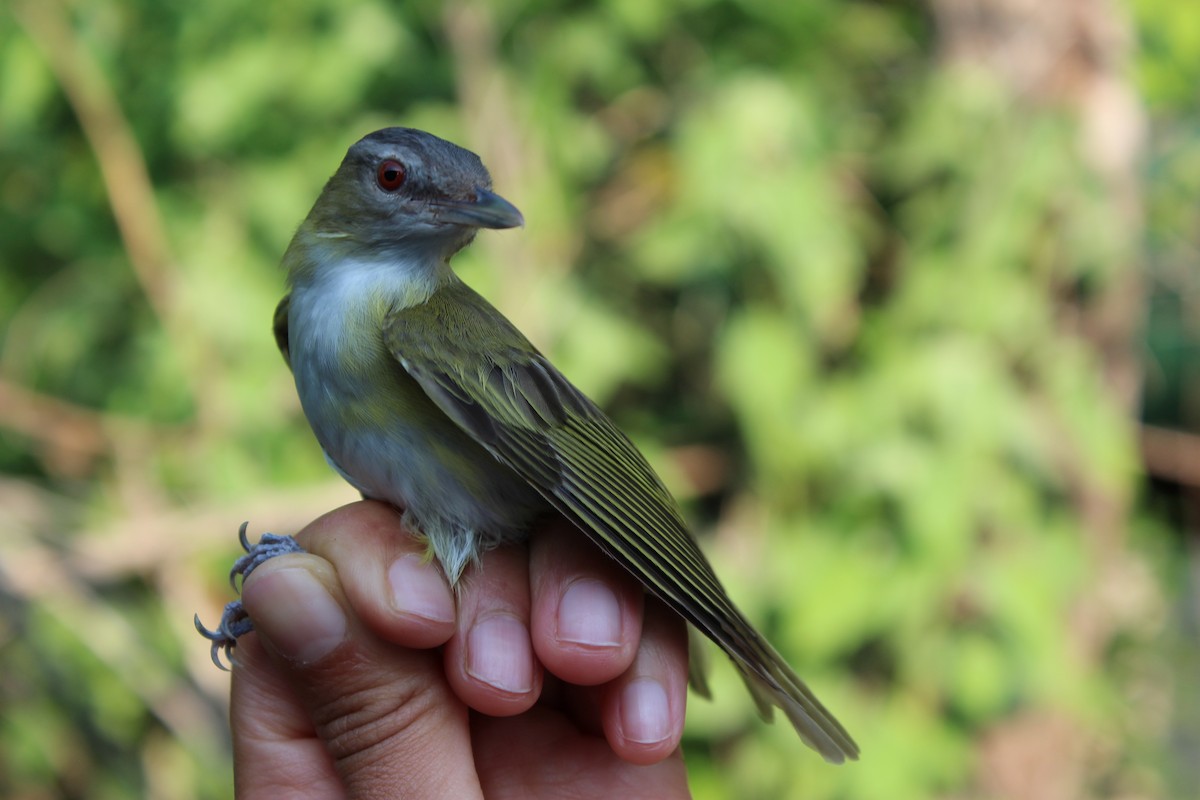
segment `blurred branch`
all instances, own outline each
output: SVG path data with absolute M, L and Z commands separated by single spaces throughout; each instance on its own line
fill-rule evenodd
M 54 545 L 40 541 L 41 523 L 55 523 L 61 514 L 65 499 L 23 482 L 10 481 L 0 484 L 5 535 L 0 538 L 0 592 L 33 604 L 53 617 L 135 694 L 170 732 L 188 742 L 219 742 L 222 738 L 215 715 L 209 712 L 209 704 L 200 693 L 174 676 L 168 663 L 153 653 L 144 635 L 121 610 L 100 597 L 89 582 L 73 570 Z
M 513 110 L 519 107 L 519 94 L 507 79 L 508 70 L 498 53 L 493 6 L 462 0 L 444 4 L 442 16 L 444 31 L 451 53 L 460 108 L 472 147 L 479 152 L 490 169 L 501 194 L 521 200 L 532 196 L 534 189 L 544 188 L 549 170 L 531 133 L 520 124 Z M 528 313 L 530 286 L 552 286 L 547 277 L 564 272 L 578 251 L 579 236 L 524 236 L 484 237 L 481 242 L 504 266 L 506 278 L 498 303 L 533 341 L 546 341 L 547 327 L 555 323 L 544 314 Z
M 40 49 L 56 77 L 96 157 L 116 224 L 134 273 L 154 313 L 182 356 L 192 351 L 182 343 L 191 341 L 177 313 L 174 282 L 170 267 L 174 262 L 142 151 L 103 70 L 72 26 L 60 0 L 23 0 L 13 4 L 13 13 L 34 44 Z M 199 372 L 184 370 L 194 385 Z M 201 393 L 192 391 L 200 403 Z
M 1128 76 L 1133 37 L 1118 5 L 1107 0 L 1077 0 L 1067 3 L 1031 3 L 1024 0 L 931 0 L 942 56 L 947 63 L 983 70 L 1007 86 L 1016 105 L 1062 109 L 1078 120 L 1077 152 L 1103 182 L 1104 200 L 1119 231 L 1119 250 L 1111 254 L 1105 281 L 1091 297 L 1065 298 L 1056 311 L 1060 328 L 1085 340 L 1096 357 L 1106 389 L 1131 421 L 1135 415 L 1142 368 L 1135 343 L 1145 297 L 1135 254 L 1142 227 L 1139 163 L 1146 117 Z M 1132 604 L 1120 593 L 1145 582 L 1127 549 L 1125 532 L 1131 507 L 1130 484 L 1113 486 L 1088 464 L 1083 446 L 1070 434 L 1058 408 L 1049 414 L 1052 433 L 1061 444 L 1061 458 L 1080 525 L 1093 578 L 1080 594 L 1070 615 L 1070 645 L 1084 664 L 1100 663 L 1114 636 L 1128 621 Z M 1059 782 L 1041 779 L 1032 787 L 1028 776 L 1043 774 L 1045 745 L 1029 738 L 1027 726 L 1015 719 L 994 729 L 982 754 L 979 776 L 987 794 L 1044 798 L 1078 795 L 1083 791 L 1088 753 L 1100 745 L 1077 723 L 1066 721 L 1056 738 L 1064 743 L 1052 770 Z
M 35 443 L 36 453 L 49 472 L 74 479 L 87 477 L 98 458 L 114 458 L 114 463 L 131 465 L 130 469 L 117 469 L 120 478 L 140 473 L 149 446 L 161 447 L 169 437 L 177 435 L 185 428 L 150 424 L 136 418 L 91 409 L 17 385 L 0 377 L 0 427 L 13 431 Z M 132 482 L 144 488 L 152 482 L 140 478 Z
M 514 94 L 505 77 L 505 71 L 497 56 L 495 27 L 491 9 L 487 5 L 461 1 L 445 4 L 443 13 L 444 29 L 453 57 L 457 92 L 473 145 L 484 153 L 484 161 L 492 166 L 492 170 L 501 185 L 514 184 L 519 176 L 525 183 L 530 179 L 525 170 L 529 159 L 522 146 L 517 123 L 512 114 Z
M 257 523 L 251 537 L 265 529 L 293 533 L 324 512 L 356 499 L 353 490 L 339 479 L 317 486 L 257 494 L 235 512 L 220 504 L 130 517 L 64 540 L 60 532 L 75 527 L 71 520 L 80 513 L 72 500 L 25 481 L 0 478 L 0 581 L 0 592 L 47 610 L 76 638 L 128 684 L 167 728 L 189 741 L 220 742 L 224 737 L 201 707 L 227 701 L 228 679 L 211 666 L 205 645 L 192 629 L 192 613 L 215 618 L 227 598 L 214 600 L 210 573 L 201 573 L 192 566 L 198 558 L 218 558 L 237 549 L 236 523 L 247 518 Z M 145 578 L 156 586 L 177 641 L 188 655 L 182 659 L 194 683 L 204 690 L 204 701 L 191 685 L 170 679 L 161 658 L 150 655 L 141 633 L 132 626 L 125 613 L 108 602 L 95 588 L 126 581 L 133 577 Z
M 68 476 L 75 477 L 85 474 L 94 460 L 110 450 L 111 444 L 101 413 L 14 385 L 0 377 L 0 426 L 15 431 L 41 445 L 42 458 L 51 469 Z
M 671 448 L 668 452 L 671 461 L 687 482 L 675 492 L 680 499 L 687 499 L 717 492 L 728 488 L 730 483 L 731 468 L 729 455 L 723 449 L 707 445 L 688 445 Z
M 237 525 L 246 520 L 252 522 L 248 534 L 252 540 L 265 530 L 294 534 L 321 514 L 357 499 L 357 492 L 338 478 L 323 484 L 282 490 L 260 491 L 248 498 L 237 500 L 236 509 L 220 503 L 156 513 L 118 520 L 103 528 L 95 529 L 75 543 L 69 556 L 75 570 L 93 580 L 115 580 L 133 574 L 151 574 L 170 562 L 189 561 L 201 552 L 232 551 L 237 547 Z
M 1143 462 L 1148 473 L 1157 478 L 1192 487 L 1200 487 L 1200 435 L 1148 425 L 1141 425 L 1139 443 Z

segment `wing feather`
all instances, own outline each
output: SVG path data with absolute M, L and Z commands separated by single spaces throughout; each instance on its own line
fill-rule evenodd
M 288 322 L 290 306 L 290 292 L 279 301 L 273 316 L 273 332 L 276 343 L 287 365 L 291 368 L 289 337 L 289 327 Z
M 735 607 L 686 527 L 676 502 L 638 450 L 601 410 L 577 389 L 510 325 L 507 340 L 520 343 L 499 350 L 480 343 L 497 340 L 471 328 L 475 319 L 504 319 L 463 283 L 442 289 L 428 304 L 390 313 L 384 331 L 385 343 L 399 362 L 442 411 L 495 457 L 529 482 L 554 508 L 569 518 L 608 554 L 632 572 L 652 592 L 730 653 L 749 684 L 761 709 L 765 696 L 782 708 L 805 740 L 832 762 L 857 757 L 857 747 L 847 733 Z

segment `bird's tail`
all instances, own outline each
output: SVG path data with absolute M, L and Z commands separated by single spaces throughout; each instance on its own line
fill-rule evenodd
M 771 645 L 760 637 L 756 637 L 756 659 L 752 662 L 731 654 L 731 659 L 741 675 L 763 719 L 771 721 L 775 706 L 782 710 L 804 742 L 822 755 L 828 762 L 840 764 L 847 760 L 858 760 L 859 748 L 847 731 L 823 705 Z

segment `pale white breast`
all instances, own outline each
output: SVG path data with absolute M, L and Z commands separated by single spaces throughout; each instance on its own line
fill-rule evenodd
M 356 343 L 350 337 L 359 327 L 378 322 L 378 309 L 373 307 L 378 299 L 386 298 L 389 306 L 403 308 L 423 302 L 436 291 L 442 272 L 435 266 L 414 258 L 399 259 L 382 257 L 377 259 L 339 258 L 327 248 L 310 247 L 311 256 L 320 261 L 310 276 L 293 286 L 289 320 L 302 323 L 299 330 L 302 338 L 294 343 L 306 351 L 330 359 L 353 358 Z
M 524 535 L 527 523 L 545 504 L 536 491 L 451 423 L 432 425 L 428 421 L 446 422 L 415 382 L 402 371 L 382 340 L 382 321 L 390 308 L 406 307 L 413 297 L 427 298 L 436 287 L 436 272 L 410 263 L 351 260 L 327 265 L 312 279 L 294 284 L 289 313 L 290 355 L 300 401 L 317 438 L 334 468 L 363 494 L 407 508 L 409 518 L 426 534 L 446 571 L 453 578 L 486 547 Z

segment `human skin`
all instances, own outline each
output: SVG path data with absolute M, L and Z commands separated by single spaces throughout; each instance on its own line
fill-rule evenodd
M 256 631 L 240 639 L 234 657 L 231 710 L 238 798 L 513 797 L 688 797 L 680 742 L 686 698 L 687 651 L 683 622 L 656 602 L 564 520 L 549 520 L 534 531 L 527 545 L 492 550 L 451 589 L 437 566 L 424 559 L 424 543 L 402 528 L 399 513 L 385 504 L 362 500 L 318 518 L 296 537 L 307 553 L 276 557 L 258 567 L 243 586 L 243 599 Z

